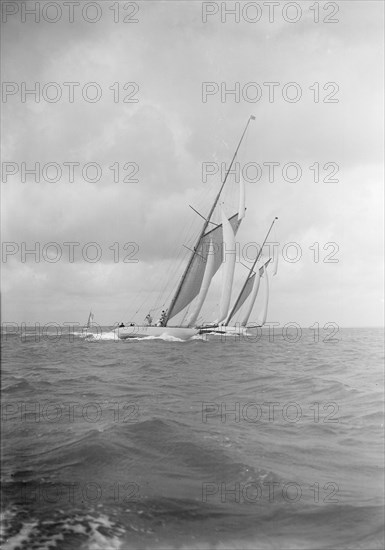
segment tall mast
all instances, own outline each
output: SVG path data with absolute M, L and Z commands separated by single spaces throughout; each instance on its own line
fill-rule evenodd
M 192 252 L 188 263 L 182 276 L 176 291 L 168 309 L 165 325 L 166 325 L 168 320 L 172 313 L 172 311 L 181 291 L 183 284 L 194 258 L 195 254 L 200 242 L 203 237 L 210 222 L 213 213 L 218 202 L 237 154 L 244 137 L 248 128 L 249 124 L 251 120 L 255 120 L 255 117 L 251 115 L 248 120 L 239 142 L 232 159 L 221 186 L 202 228 L 201 232 L 196 242 L 196 244 Z
M 234 305 L 230 313 L 226 319 L 225 326 L 227 326 L 235 312 L 238 304 L 246 287 L 247 283 L 251 277 L 254 269 L 262 253 L 263 248 L 265 244 L 273 226 L 278 217 L 275 217 L 271 224 L 263 243 L 255 259 L 244 284 L 238 297 L 234 304 Z

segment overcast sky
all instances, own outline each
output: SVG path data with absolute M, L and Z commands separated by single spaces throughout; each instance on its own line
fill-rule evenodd
M 220 3 L 204 7 L 200 2 L 145 2 L 121 3 L 99 2 L 100 19 L 93 24 L 86 20 L 99 16 L 92 5 L 84 16 L 75 9 L 72 24 L 67 10 L 60 13 L 40 2 L 40 22 L 22 12 L 20 3 L 16 14 L 3 12 L 2 37 L 3 120 L 2 237 L 2 320 L 12 322 L 85 322 L 91 307 L 97 323 L 106 324 L 129 319 L 143 306 L 135 320 L 140 322 L 150 307 L 163 307 L 182 272 L 185 244 L 191 245 L 190 229 L 197 230 L 200 220 L 187 205 L 191 204 L 205 214 L 219 182 L 219 173 L 202 182 L 202 163 L 229 162 L 249 115 L 256 116 L 239 156 L 239 164 L 258 163 L 263 169 L 259 182 L 246 182 L 247 214 L 237 235 L 241 251 L 248 242 L 261 242 L 274 215 L 280 217 L 272 239 L 281 242 L 279 272 L 273 280 L 268 320 L 284 324 L 291 321 L 306 326 L 334 322 L 341 326 L 374 326 L 383 324 L 383 177 L 382 164 L 383 2 L 352 1 L 320 3 L 319 23 L 314 21 L 317 14 L 309 9 L 313 2 L 298 2 L 302 12 L 281 2 L 270 23 L 268 8 L 258 1 L 260 21 L 250 22 L 258 13 L 254 5 L 236 21 L 229 15 L 221 22 Z M 21 182 L 22 162 L 29 168 L 36 163 L 57 163 L 63 170 L 61 180 L 52 183 L 53 168 L 41 174 L 40 183 L 31 176 Z M 81 248 L 89 242 L 97 242 L 103 255 L 98 262 L 84 260 Z M 83 178 L 81 168 L 94 161 L 103 172 L 95 184 Z M 58 262 L 49 262 L 42 256 L 45 244 L 55 242 L 63 249 Z M 213 320 L 217 305 L 218 273 L 204 314 Z M 282 248 L 293 242 L 303 253 L 296 263 L 282 257 Z M 86 88 L 90 102 L 82 97 L 82 88 L 89 82 L 97 83 L 102 93 L 100 101 L 92 102 L 96 87 Z M 294 183 L 295 172 L 282 173 L 282 167 L 290 162 L 300 165 L 303 177 Z M 137 263 L 123 263 L 124 243 L 135 242 L 132 251 Z M 29 89 L 40 83 L 40 103 L 30 94 L 22 95 L 22 81 Z M 40 242 L 39 263 L 31 255 L 23 256 L 22 243 L 30 249 Z M 123 169 L 126 162 L 138 165 L 137 182 L 123 180 L 135 165 Z M 238 81 L 241 92 L 237 102 L 232 94 L 221 98 L 220 90 L 233 89 Z M 202 101 L 202 85 L 211 81 L 214 93 Z M 246 269 L 237 264 L 236 289 L 242 284 Z M 65 242 L 79 242 L 71 263 Z M 280 163 L 270 183 L 267 162 Z M 68 162 L 75 162 L 73 183 L 68 182 Z M 114 182 L 113 163 L 120 165 L 120 182 Z M 68 82 L 75 82 L 74 101 L 70 103 Z M 267 82 L 277 82 L 271 103 Z M 203 22 L 202 11 L 219 9 Z M 319 163 L 319 182 L 315 182 L 315 163 Z M 259 84 L 262 97 L 253 103 L 257 88 Z M 137 19 L 137 23 L 123 23 L 123 17 Z M 54 260 L 53 247 L 43 253 Z M 63 96 L 56 102 L 51 101 L 59 90 Z M 316 246 L 319 242 L 319 262 L 315 262 Z M 88 180 L 97 173 L 90 168 L 87 174 Z M 293 257 L 295 249 L 286 247 L 286 252 Z M 137 83 L 123 90 L 124 83 Z M 251 320 L 258 316 L 258 303 Z M 92 258 L 96 248 L 87 249 Z M 284 19 L 300 19 L 292 24 Z

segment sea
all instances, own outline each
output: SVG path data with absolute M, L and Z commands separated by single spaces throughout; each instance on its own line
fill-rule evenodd
M 340 328 L 331 332 L 317 327 L 281 331 L 270 326 L 248 337 L 208 336 L 187 341 L 157 338 L 120 341 L 108 328 L 93 334 L 66 328 L 51 330 L 32 327 L 4 329 L 2 336 L 2 546 L 3 550 L 200 549 L 383 549 L 384 545 L 384 360 L 383 330 L 378 328 Z

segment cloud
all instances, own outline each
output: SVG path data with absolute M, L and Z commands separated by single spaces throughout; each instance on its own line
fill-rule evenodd
M 20 172 L 3 183 L 3 240 L 30 246 L 58 242 L 98 243 L 103 253 L 99 263 L 86 262 L 80 254 L 72 264 L 65 254 L 58 263 L 22 261 L 20 251 L 3 263 L 3 316 L 16 321 L 29 320 L 83 318 L 92 303 L 103 323 L 123 314 L 134 315 L 142 296 L 146 307 L 162 305 L 177 283 L 188 251 L 182 245 L 192 246 L 202 220 L 188 207 L 189 203 L 205 215 L 220 183 L 219 173 L 202 183 L 202 162 L 229 162 L 249 114 L 256 117 L 237 159 L 242 166 L 251 161 L 262 166 L 261 180 L 247 185 L 247 216 L 237 236 L 241 247 L 251 241 L 261 242 L 272 217 L 278 215 L 277 238 L 282 244 L 297 242 L 303 253 L 298 264 L 282 260 L 272 295 L 270 313 L 276 320 L 309 323 L 316 319 L 356 325 L 381 323 L 379 306 L 381 277 L 380 203 L 382 195 L 382 109 L 380 102 L 382 7 L 376 2 L 340 4 L 339 24 L 314 23 L 312 12 L 304 9 L 300 23 L 288 25 L 278 11 L 275 23 L 269 23 L 265 12 L 259 24 L 220 22 L 220 17 L 212 17 L 202 24 L 200 3 L 140 2 L 139 24 L 114 24 L 112 11 L 103 10 L 103 18 L 93 25 L 78 19 L 73 23 L 22 23 L 16 15 L 3 25 L 3 81 L 32 86 L 56 82 L 63 94 L 58 103 L 36 102 L 29 95 L 24 103 L 19 92 L 3 103 L 3 161 L 28 166 L 57 162 L 64 171 L 58 183 L 35 182 L 31 176 L 20 184 Z M 102 91 L 102 99 L 94 104 L 83 99 L 81 91 L 88 82 L 96 82 Z M 81 169 L 90 161 L 99 164 L 103 176 L 95 184 L 85 180 Z M 281 168 L 291 161 L 301 166 L 302 176 L 297 183 L 286 182 Z M 284 85 L 296 81 L 303 95 L 295 104 L 283 98 Z M 139 263 L 123 263 L 124 243 L 137 243 Z M 259 102 L 247 101 L 245 85 L 257 82 L 263 94 Z M 323 249 L 328 243 L 338 243 L 338 264 L 322 262 L 331 249 Z M 216 82 L 219 92 L 202 102 L 203 82 Z M 133 88 L 122 89 L 129 82 L 138 83 L 137 104 L 122 101 Z M 230 176 L 226 193 L 235 208 L 237 187 Z M 122 181 L 133 169 L 125 163 L 137 163 L 139 182 Z M 73 183 L 69 183 L 64 163 L 78 162 Z M 65 82 L 78 82 L 73 103 L 69 103 Z M 265 162 L 278 161 L 274 182 L 270 182 Z M 322 181 L 332 171 L 327 163 L 335 163 L 337 183 Z M 215 290 L 208 302 L 208 312 L 214 311 L 218 300 Z M 319 242 L 321 262 L 314 262 L 313 244 Z M 275 82 L 273 103 L 269 101 L 267 82 Z M 219 94 L 235 88 L 239 82 L 240 97 Z M 114 183 L 113 163 L 118 163 L 120 183 Z M 120 259 L 114 263 L 114 243 L 118 243 Z M 314 162 L 319 164 L 320 181 L 316 184 Z M 237 270 L 236 285 L 242 284 L 242 272 Z M 326 97 L 338 98 L 337 103 L 324 103 Z M 220 273 L 213 286 L 219 287 Z M 118 88 L 119 102 L 113 101 Z

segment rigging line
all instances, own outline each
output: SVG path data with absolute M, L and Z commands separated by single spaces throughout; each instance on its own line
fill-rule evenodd
M 143 299 L 140 305 L 136 311 L 135 310 L 134 319 L 138 313 L 143 309 L 145 304 L 148 300 L 148 294 L 144 300 Z M 152 311 L 151 309 L 150 311 Z
M 205 261 L 206 261 L 206 258 L 197 252 L 197 251 L 190 248 L 185 245 L 183 245 L 183 247 L 190 251 L 191 252 L 192 252 L 196 255 L 200 257 Z
M 194 224 L 196 223 L 196 219 L 195 216 L 192 216 L 189 224 L 185 224 L 184 231 L 182 235 L 181 234 L 183 243 L 184 242 L 191 238 L 191 233 L 193 229 Z
M 187 254 L 181 254 L 184 252 L 182 247 L 178 246 L 178 251 L 175 262 L 176 261 L 178 262 L 176 268 L 171 262 L 164 276 L 164 281 L 163 287 L 161 291 L 158 295 L 157 304 L 162 302 L 164 294 L 165 294 L 167 287 L 170 283 L 170 275 L 173 270 L 173 276 L 177 277 L 177 276 L 180 271 L 181 266 L 185 260 Z M 192 217 L 190 222 L 188 224 L 184 224 L 184 229 L 182 237 L 182 240 L 187 242 L 192 240 L 191 233 L 192 228 L 196 222 L 196 218 Z M 171 295 L 176 284 L 170 285 L 171 289 L 168 294 L 166 302 Z M 193 235 L 194 241 L 196 235 L 199 231 L 195 231 Z M 164 300 L 163 303 L 164 306 Z
M 161 289 L 156 292 L 155 307 L 152 309 L 156 309 L 161 306 L 162 299 L 166 291 L 167 287 L 170 282 L 170 274 L 173 268 L 173 262 L 178 262 L 178 270 L 185 257 L 185 253 L 182 257 L 183 250 L 177 242 L 175 237 L 172 247 L 172 256 L 176 254 L 174 261 L 172 258 L 168 266 L 169 267 L 162 271 L 163 275 L 157 287 Z M 182 234 L 182 240 L 187 240 L 188 235 L 191 231 L 191 229 L 195 221 L 193 216 L 190 221 L 184 224 L 181 232 Z M 180 239 L 180 232 L 179 237 Z
M 240 261 L 237 262 L 244 267 L 249 271 L 250 270 L 250 266 L 248 266 L 242 262 Z
M 170 275 L 173 263 L 173 259 L 171 257 L 168 262 L 169 266 L 165 269 L 162 283 L 161 287 L 161 291 L 158 291 L 158 294 L 157 303 L 161 301 L 162 297 L 166 290 L 169 283 Z M 176 262 L 180 263 L 181 259 L 180 257 L 181 255 L 181 251 L 179 250 L 175 259 L 175 263 Z
M 189 206 L 190 208 L 203 219 L 206 221 L 206 218 L 192 206 L 190 204 Z M 209 221 L 209 223 L 217 226 L 219 225 L 211 221 Z
M 163 271 L 163 276 L 161 280 L 161 285 L 162 290 L 158 294 L 155 303 L 157 307 L 151 309 L 153 310 L 157 309 L 159 303 L 160 304 L 169 282 L 169 276 L 172 269 L 172 265 L 170 262 L 169 268 L 165 271 Z M 140 301 L 140 295 L 137 304 L 137 308 L 134 314 L 134 317 L 142 310 L 145 305 L 150 299 L 147 292 L 147 294 L 143 301 Z M 181 264 L 185 258 L 185 254 L 181 260 L 181 255 L 182 251 L 180 247 L 176 248 L 176 238 L 175 240 L 175 245 L 173 248 L 178 250 L 176 258 L 177 262 L 179 259 L 178 270 Z M 189 224 L 184 224 L 184 233 L 186 236 L 190 232 L 191 228 L 194 223 L 194 219 L 192 219 Z M 140 293 L 140 294 L 144 294 L 144 290 Z
M 169 263 L 168 267 L 163 273 L 161 284 L 161 290 L 157 292 L 156 306 L 161 308 L 161 305 L 157 305 L 162 303 L 163 297 L 167 289 L 167 287 L 170 283 L 170 275 L 173 269 L 179 270 L 182 263 L 184 262 L 186 254 L 183 254 L 183 248 L 179 245 L 174 247 L 177 251 L 176 257 L 174 261 L 171 259 Z M 174 263 L 173 261 L 177 262 L 177 268 L 173 267 Z M 185 229 L 186 231 L 186 224 Z
M 144 309 L 144 305 L 148 302 L 149 298 L 148 292 L 144 289 L 142 289 L 138 294 L 137 298 L 135 301 L 135 308 L 131 309 L 135 309 L 134 314 L 132 320 L 134 320 L 139 312 L 143 309 Z M 144 295 L 144 300 L 143 298 Z
M 166 301 L 167 302 L 175 287 L 175 285 L 170 285 L 171 289 L 169 291 L 166 299 L 163 299 L 163 296 L 166 291 L 167 286 L 170 284 L 170 275 L 172 267 L 172 263 L 171 262 L 168 270 L 167 273 L 167 279 L 166 283 L 158 300 L 157 303 L 159 303 L 163 302 L 163 307 Z M 186 253 L 179 260 L 178 264 L 175 268 L 173 277 L 176 277 L 179 271 L 181 266 L 184 262 L 185 261 Z M 178 256 L 180 255 L 183 250 L 183 248 L 181 248 L 178 254 Z
M 142 289 L 137 297 L 137 300 L 135 300 L 136 304 L 135 305 L 135 309 L 133 317 L 130 316 L 131 320 L 135 319 L 139 312 L 143 310 L 145 305 L 149 302 L 150 299 L 149 292 L 144 289 Z M 144 298 L 143 300 L 143 296 L 145 296 Z M 151 298 L 152 300 L 152 295 Z
M 136 314 L 140 308 L 139 303 L 140 305 L 143 301 L 143 297 L 146 296 L 147 296 L 147 292 L 143 287 L 138 293 L 137 298 L 135 301 L 135 307 L 131 309 L 135 309 L 136 310 L 135 313 Z
M 166 299 L 165 298 L 165 302 L 168 302 L 170 298 L 170 297 L 174 291 L 175 285 L 170 285 L 170 289 Z M 179 273 L 179 270 L 180 266 L 184 263 L 185 257 L 184 257 L 179 264 L 174 274 L 175 278 L 176 278 L 177 274 L 177 270 Z

